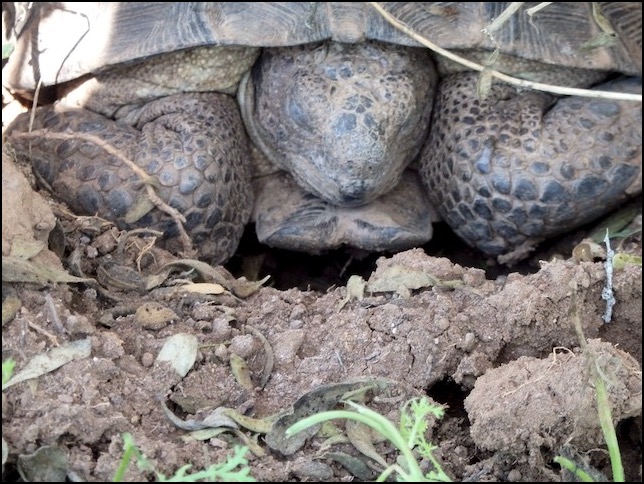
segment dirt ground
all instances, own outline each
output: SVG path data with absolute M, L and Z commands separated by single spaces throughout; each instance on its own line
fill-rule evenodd
M 573 456 L 579 466 L 589 465 L 610 478 L 610 466 L 597 415 L 594 386 L 589 374 L 591 356 L 605 379 L 628 481 L 641 481 L 642 266 L 628 264 L 614 273 L 613 287 L 616 300 L 610 324 L 602 321 L 607 302 L 601 298 L 606 279 L 603 261 L 585 262 L 570 256 L 570 240 L 561 252 L 565 257 L 538 263 L 539 253 L 520 272 L 458 263 L 424 248 L 363 262 L 360 279 L 349 258 L 308 257 L 270 252 L 239 256 L 227 267 L 237 276 L 272 277 L 261 286 L 232 276 L 223 270 L 185 264 L 152 244 L 145 234 L 124 234 L 97 220 L 74 217 L 46 196 L 37 194 L 15 163 L 3 155 L 2 181 L 3 319 L 3 360 L 14 358 L 19 373 L 35 356 L 75 350 L 43 373 L 2 390 L 2 435 L 8 451 L 2 480 L 17 480 L 19 471 L 31 480 L 55 480 L 70 474 L 86 481 L 111 481 L 123 455 L 123 434 L 127 431 L 158 472 L 170 475 L 187 462 L 197 470 L 227 458 L 235 444 L 248 443 L 255 452 L 248 454 L 250 475 L 261 481 L 334 481 L 373 480 L 382 468 L 359 451 L 353 438 L 336 438 L 334 445 L 321 435 L 286 441 L 276 427 L 239 419 L 237 431 L 186 439 L 190 429 L 217 427 L 214 409 L 229 408 L 259 420 L 283 412 L 301 415 L 334 407 L 345 391 L 366 389 L 364 404 L 397 422 L 401 405 L 411 397 L 426 396 L 446 407 L 446 414 L 426 432 L 447 475 L 458 481 L 558 481 L 566 478 L 552 459 L 559 454 Z M 62 450 L 62 463 L 37 466 L 24 457 L 46 447 Z M 180 370 L 156 359 L 163 346 L 179 335 Z M 392 444 L 375 439 L 375 450 L 391 465 L 397 454 Z M 153 480 L 154 474 L 129 465 L 125 480 Z M 641 255 L 641 234 L 624 245 L 625 250 Z M 575 322 L 589 341 L 582 352 Z M 189 281 L 211 284 L 197 286 L 180 285 Z M 86 280 L 70 283 L 70 274 Z M 344 434 L 344 423 L 337 420 L 337 428 Z

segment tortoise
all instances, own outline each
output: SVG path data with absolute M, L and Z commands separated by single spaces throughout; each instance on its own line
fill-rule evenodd
M 641 102 L 572 96 L 563 98 L 495 81 L 486 90 L 478 73 L 455 68 L 386 19 L 368 3 L 183 3 L 66 3 L 2 4 L 16 50 L 3 70 L 3 82 L 11 91 L 32 96 L 39 82 L 44 93 L 61 101 L 36 110 L 32 128 L 24 114 L 8 129 L 7 136 L 17 153 L 30 159 L 38 180 L 79 213 L 96 214 L 116 222 L 121 228 L 152 227 L 163 230 L 168 248 L 177 249 L 183 226 L 203 257 L 213 264 L 226 262 L 234 254 L 245 226 L 252 216 L 260 241 L 273 246 L 316 253 L 345 244 L 368 250 L 399 250 L 423 244 L 432 237 L 432 222 L 441 217 L 470 245 L 506 263 L 520 258 L 543 239 L 584 224 L 641 192 Z M 385 12 L 436 44 L 520 76 L 572 86 L 641 94 L 641 3 L 553 3 L 530 17 L 525 9 L 514 13 L 496 32 L 485 31 L 511 4 L 500 2 L 460 3 L 383 3 Z M 614 43 L 587 47 L 610 27 Z M 175 215 L 154 208 L 165 204 L 151 201 L 149 186 Z M 488 60 L 494 50 L 501 60 Z

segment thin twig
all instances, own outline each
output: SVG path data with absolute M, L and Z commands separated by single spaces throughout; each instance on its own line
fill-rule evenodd
M 45 296 L 45 300 L 50 313 L 51 321 L 55 329 L 61 334 L 65 334 L 66 331 L 59 316 L 54 302 L 52 297 L 49 293 Z
M 54 346 L 60 346 L 60 343 L 58 341 L 57 336 L 56 336 L 51 333 L 50 333 L 35 323 L 28 321 L 27 323 L 29 327 L 42 334 L 48 338 Z
M 512 2 L 503 12 L 486 27 L 482 31 L 489 36 L 490 36 L 505 24 L 509 18 L 517 12 L 525 2 Z
M 153 236 L 153 238 L 160 237 L 164 234 L 160 231 L 147 228 L 141 228 L 129 231 L 119 237 L 116 253 L 119 255 L 123 255 L 127 241 L 132 237 L 141 235 L 148 236 Z
M 566 95 L 619 100 L 642 102 L 642 94 L 623 93 L 583 89 L 558 86 L 519 79 L 488 68 L 457 55 L 435 44 L 413 30 L 405 24 L 401 22 L 386 11 L 379 3 L 373 2 L 369 2 L 384 19 L 392 25 L 418 42 L 435 52 L 445 57 L 469 68 L 480 72 L 485 69 L 493 77 L 513 85 L 561 95 Z
M 533 7 L 529 8 L 525 10 L 528 15 L 531 16 L 548 6 L 555 2 L 542 2 L 537 5 Z
M 606 301 L 606 307 L 605 312 L 602 318 L 605 323 L 611 323 L 613 308 L 616 303 L 616 300 L 613 289 L 613 261 L 615 254 L 610 244 L 609 232 L 607 228 L 604 240 L 606 247 L 606 259 L 604 263 L 604 267 L 606 275 L 606 280 L 604 288 L 602 290 L 602 299 Z

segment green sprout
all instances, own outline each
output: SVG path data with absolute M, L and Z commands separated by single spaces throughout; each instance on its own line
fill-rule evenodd
M 2 362 L 2 385 L 4 386 L 6 382 L 10 380 L 13 374 L 14 369 L 16 365 L 16 361 L 12 359 L 9 359 Z
M 573 290 L 570 312 L 581 347 L 589 362 L 590 375 L 594 385 L 598 412 L 598 416 L 603 435 L 608 449 L 613 477 L 613 482 L 625 482 L 625 477 L 621 454 L 613 422 L 609 399 L 601 369 L 595 355 L 589 348 L 582 327 L 577 304 L 577 290 Z M 566 469 L 574 473 L 576 477 L 585 482 L 594 482 L 593 477 L 576 467 L 574 463 L 562 456 L 558 456 L 553 460 Z
M 183 465 L 173 476 L 168 477 L 158 472 L 154 471 L 159 482 L 194 482 L 203 481 L 210 482 L 214 481 L 221 482 L 257 482 L 250 474 L 250 469 L 245 455 L 249 448 L 242 446 L 235 446 L 232 455 L 223 463 L 214 464 L 203 470 L 188 474 L 191 464 Z M 122 482 L 127 468 L 132 458 L 136 456 L 137 464 L 140 470 L 154 470 L 149 462 L 136 446 L 130 433 L 124 433 L 123 437 L 124 445 L 124 454 L 112 482 Z
M 394 464 L 385 469 L 378 478 L 376 482 L 384 482 L 394 471 L 398 476 L 398 480 L 406 482 L 450 482 L 451 480 L 442 469 L 439 463 L 433 455 L 436 446 L 426 441 L 424 435 L 428 427 L 427 416 L 432 415 L 440 419 L 444 413 L 443 407 L 432 404 L 425 398 L 409 400 L 402 408 L 399 427 L 382 415 L 362 405 L 349 401 L 343 401 L 354 410 L 339 410 L 323 412 L 308 417 L 291 426 L 286 432 L 286 436 L 291 436 L 314 425 L 333 419 L 350 419 L 361 423 L 380 433 L 397 448 L 403 459 L 403 465 Z M 433 465 L 435 469 L 424 475 L 413 452 L 415 450 L 421 456 L 429 460 Z

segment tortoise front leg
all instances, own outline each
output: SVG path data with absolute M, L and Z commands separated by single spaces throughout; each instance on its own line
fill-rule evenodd
M 29 114 L 19 117 L 9 131 L 8 137 L 18 154 L 29 159 L 37 176 L 52 193 L 78 214 L 99 216 L 114 222 L 122 229 L 146 227 L 162 231 L 168 248 L 178 251 L 177 238 L 180 233 L 176 218 L 158 209 L 149 199 L 147 186 L 152 185 L 157 197 L 184 217 L 183 227 L 198 249 L 200 257 L 212 263 L 224 262 L 235 252 L 252 207 L 252 195 L 247 141 L 235 101 L 224 94 L 203 93 L 174 95 L 148 103 L 138 113 L 138 124 L 134 127 L 127 126 L 86 110 L 61 107 L 38 108 L 32 134 L 28 132 Z
M 615 208 L 626 199 L 641 192 L 642 168 L 642 112 L 640 103 L 589 98 L 569 97 L 558 100 L 547 94 L 533 91 L 520 93 L 506 84 L 496 82 L 486 100 L 479 100 L 476 89 L 477 73 L 466 73 L 450 76 L 441 83 L 430 136 L 421 156 L 421 169 L 430 199 L 443 218 L 463 240 L 485 253 L 509 262 L 520 258 L 543 239 L 576 228 Z M 641 79 L 624 78 L 599 86 L 599 89 L 623 92 L 641 92 Z

